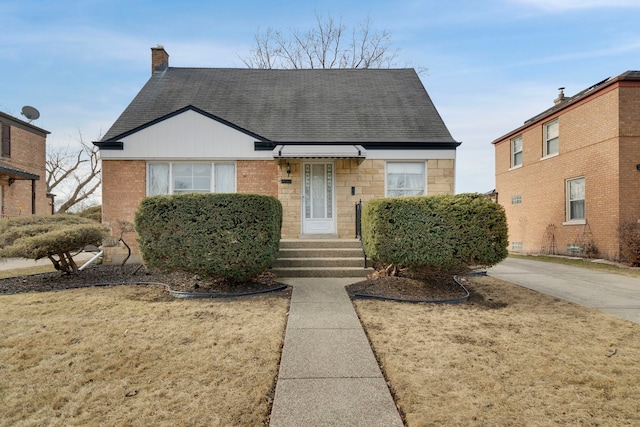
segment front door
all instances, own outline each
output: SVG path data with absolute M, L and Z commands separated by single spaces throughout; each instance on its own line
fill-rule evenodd
M 303 196 L 302 211 L 302 234 L 335 234 L 336 230 L 335 221 L 335 199 L 334 164 L 325 162 L 319 163 L 303 163 L 303 187 L 302 192 Z

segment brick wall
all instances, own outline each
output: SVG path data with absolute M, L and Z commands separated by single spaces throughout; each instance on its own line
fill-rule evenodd
M 146 195 L 146 162 L 137 160 L 102 160 L 102 196 L 103 222 L 111 228 L 113 237 L 119 238 L 120 232 L 117 221 L 127 221 L 133 223 L 135 219 L 135 214 L 140 202 Z M 126 254 L 126 249 L 122 246 L 105 248 L 105 262 L 120 262 Z M 134 233 L 124 235 L 126 243 L 131 247 L 134 254 L 139 254 Z
M 236 162 L 237 192 L 272 195 L 278 197 L 283 206 L 283 217 L 282 238 L 299 238 L 301 230 L 301 190 L 302 164 L 300 160 L 291 159 L 287 161 L 262 160 L 258 161 L 240 160 Z M 335 161 L 335 172 L 337 224 L 337 234 L 342 238 L 353 238 L 355 234 L 355 204 L 361 200 L 365 202 L 371 199 L 384 197 L 385 181 L 385 160 L 365 160 L 360 163 L 354 159 L 341 159 Z M 103 160 L 103 221 L 112 228 L 113 237 L 119 237 L 118 220 L 134 222 L 134 215 L 140 202 L 146 195 L 146 161 L 112 160 Z M 428 160 L 428 194 L 452 194 L 454 182 L 454 160 Z M 105 262 L 119 262 L 126 253 L 125 247 L 121 246 L 114 248 L 105 248 Z M 137 247 L 134 236 L 124 236 L 136 255 Z M 287 162 L 292 170 L 289 176 L 286 171 Z M 290 179 L 291 183 L 282 183 L 283 179 Z M 355 187 L 355 195 L 351 194 L 351 187 Z
M 361 162 L 355 159 L 337 159 L 335 163 L 336 206 L 337 216 L 337 233 L 340 238 L 353 238 L 355 234 L 355 204 L 361 200 L 365 202 L 375 198 L 385 197 L 385 161 L 368 159 Z M 298 160 L 290 160 L 291 172 L 291 184 L 278 183 L 278 196 L 283 205 L 284 215 L 282 234 L 284 238 L 298 238 L 301 232 L 301 179 L 302 175 L 301 168 L 302 162 Z M 454 188 L 454 160 L 427 160 L 427 187 L 428 195 L 445 194 L 453 194 Z M 280 168 L 280 178 L 286 178 L 286 161 Z M 355 194 L 350 194 L 354 186 Z
M 500 203 L 504 206 L 508 221 L 510 242 L 522 242 L 522 253 L 537 253 L 550 250 L 544 235 L 550 223 L 556 227 L 554 235 L 558 253 L 567 253 L 567 245 L 592 240 L 602 256 L 613 259 L 618 256 L 617 229 L 622 217 L 634 221 L 640 218 L 640 197 L 636 194 L 640 179 L 635 163 L 640 163 L 639 135 L 619 138 L 621 132 L 632 134 L 632 130 L 625 130 L 623 116 L 638 117 L 640 110 L 638 92 L 628 93 L 613 86 L 578 104 L 559 113 L 559 156 L 542 159 L 543 135 L 543 125 L 553 117 L 532 125 L 523 131 L 523 166 L 510 171 L 510 138 L 499 142 L 495 146 L 496 172 L 496 186 Z M 585 177 L 586 224 L 566 225 L 566 179 Z M 627 97 L 632 98 L 625 104 L 625 111 L 619 120 L 618 110 L 619 100 Z M 512 205 L 512 196 L 521 196 L 521 203 Z
M 282 204 L 283 208 L 283 221 L 281 234 L 283 238 L 298 238 L 300 234 L 301 214 L 301 199 L 302 195 L 301 190 L 301 161 L 292 159 L 278 162 L 277 184 L 278 188 L 278 197 Z M 289 164 L 291 172 L 288 176 L 286 171 L 287 164 Z M 292 183 L 282 183 L 281 179 L 289 179 Z
M 384 197 L 385 181 L 385 162 L 382 160 L 365 160 L 360 163 L 355 159 L 336 160 L 336 187 L 337 209 L 337 229 L 339 237 L 344 238 L 355 238 L 355 204 L 361 200 L 364 202 L 376 198 Z M 355 187 L 355 195 L 351 195 L 351 187 Z
M 36 192 L 35 204 L 36 208 L 36 214 L 43 215 L 51 213 L 50 199 L 46 198 L 46 173 L 45 169 L 46 159 L 46 142 L 45 138 L 16 126 L 11 126 L 11 157 L 3 157 L 1 161 L 18 168 L 40 176 L 40 180 L 35 180 Z M 32 180 L 16 180 L 10 187 L 7 181 L 2 182 L 3 190 L 3 214 L 10 216 L 32 214 Z
M 640 222 L 640 175 L 640 170 L 637 168 L 640 162 L 640 87 L 629 87 L 623 84 L 620 89 L 619 100 L 620 122 L 619 155 L 619 216 L 621 225 L 631 222 Z
M 277 197 L 278 193 L 278 163 L 273 160 L 262 160 L 254 161 L 240 160 L 236 162 L 237 190 L 238 193 L 247 193 L 269 195 Z
M 455 161 L 452 159 L 427 160 L 427 189 L 428 195 L 453 194 L 454 192 L 455 176 Z
M 372 198 L 384 196 L 384 160 L 364 160 L 360 165 L 356 159 L 337 159 L 335 163 L 335 182 L 337 225 L 337 235 L 341 238 L 355 238 L 355 205 L 359 200 L 366 201 Z M 283 205 L 283 219 L 282 238 L 297 238 L 301 235 L 302 164 L 300 160 L 292 159 L 288 161 L 291 168 L 291 176 L 286 176 L 286 166 L 287 162 L 283 162 L 280 168 L 280 178 L 287 178 L 291 180 L 290 184 L 282 183 L 278 180 L 278 196 Z M 355 187 L 355 195 L 351 195 L 351 187 Z

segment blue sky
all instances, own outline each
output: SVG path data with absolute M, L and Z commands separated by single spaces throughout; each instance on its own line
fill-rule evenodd
M 401 50 L 401 63 L 427 69 L 420 77 L 454 138 L 462 143 L 458 150 L 456 192 L 485 192 L 494 188 L 494 154 L 491 142 L 552 105 L 561 86 L 568 97 L 608 77 L 633 69 L 640 70 L 640 0 L 422 0 L 364 1 L 334 0 L 229 1 L 105 0 L 70 1 L 0 0 L 0 15 L 3 21 L 0 37 L 0 111 L 19 117 L 23 104 L 37 107 L 42 116 L 33 124 L 50 131 L 49 146 L 74 146 L 81 132 L 85 141 L 95 140 L 107 130 L 150 76 L 150 48 L 162 43 L 170 55 L 171 67 L 245 67 L 239 57 L 249 55 L 256 31 L 269 28 L 306 30 L 314 25 L 315 13 L 340 18 L 351 28 L 369 18 L 374 29 L 391 31 L 393 47 Z

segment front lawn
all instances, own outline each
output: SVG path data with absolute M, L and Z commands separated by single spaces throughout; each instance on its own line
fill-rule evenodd
M 263 296 L 229 300 L 173 300 L 160 286 L 116 286 L 0 296 L 0 406 L 2 410 L 0 425 L 78 425 L 147 425 L 160 426 L 193 425 L 225 426 L 229 425 L 263 425 L 269 417 L 271 391 L 275 384 L 289 301 L 285 296 Z
M 468 287 L 472 294 L 469 302 L 457 305 L 414 304 L 357 299 L 354 303 L 400 409 L 404 414 L 408 426 L 457 426 L 640 425 L 640 325 L 548 296 L 489 277 L 473 278 Z

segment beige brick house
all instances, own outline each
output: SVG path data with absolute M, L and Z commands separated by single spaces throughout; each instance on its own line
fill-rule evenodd
M 49 132 L 24 121 L 4 113 L 0 112 L 0 211 L 3 217 L 35 214 L 44 215 L 52 213 L 51 199 L 47 197 L 45 176 L 46 160 L 46 137 Z
M 271 194 L 281 200 L 284 210 L 282 238 L 298 238 L 302 236 L 329 236 L 352 239 L 355 234 L 355 204 L 383 196 L 454 193 L 455 148 L 461 144 L 452 138 L 414 70 L 410 69 L 273 70 L 251 69 L 184 68 L 169 67 L 169 56 L 163 47 L 152 48 L 152 76 L 100 142 L 95 143 L 100 149 L 103 172 L 103 219 L 112 225 L 119 220 L 131 221 L 140 202 L 145 196 L 197 191 Z
M 619 257 L 618 226 L 640 221 L 640 99 L 640 71 L 628 71 L 617 76 L 602 81 L 570 97 L 565 97 L 562 90 L 552 107 L 527 121 L 520 127 L 495 140 L 496 186 L 499 202 L 505 207 L 509 228 L 510 251 L 526 253 L 593 255 L 596 249 L 600 257 L 615 259 Z

